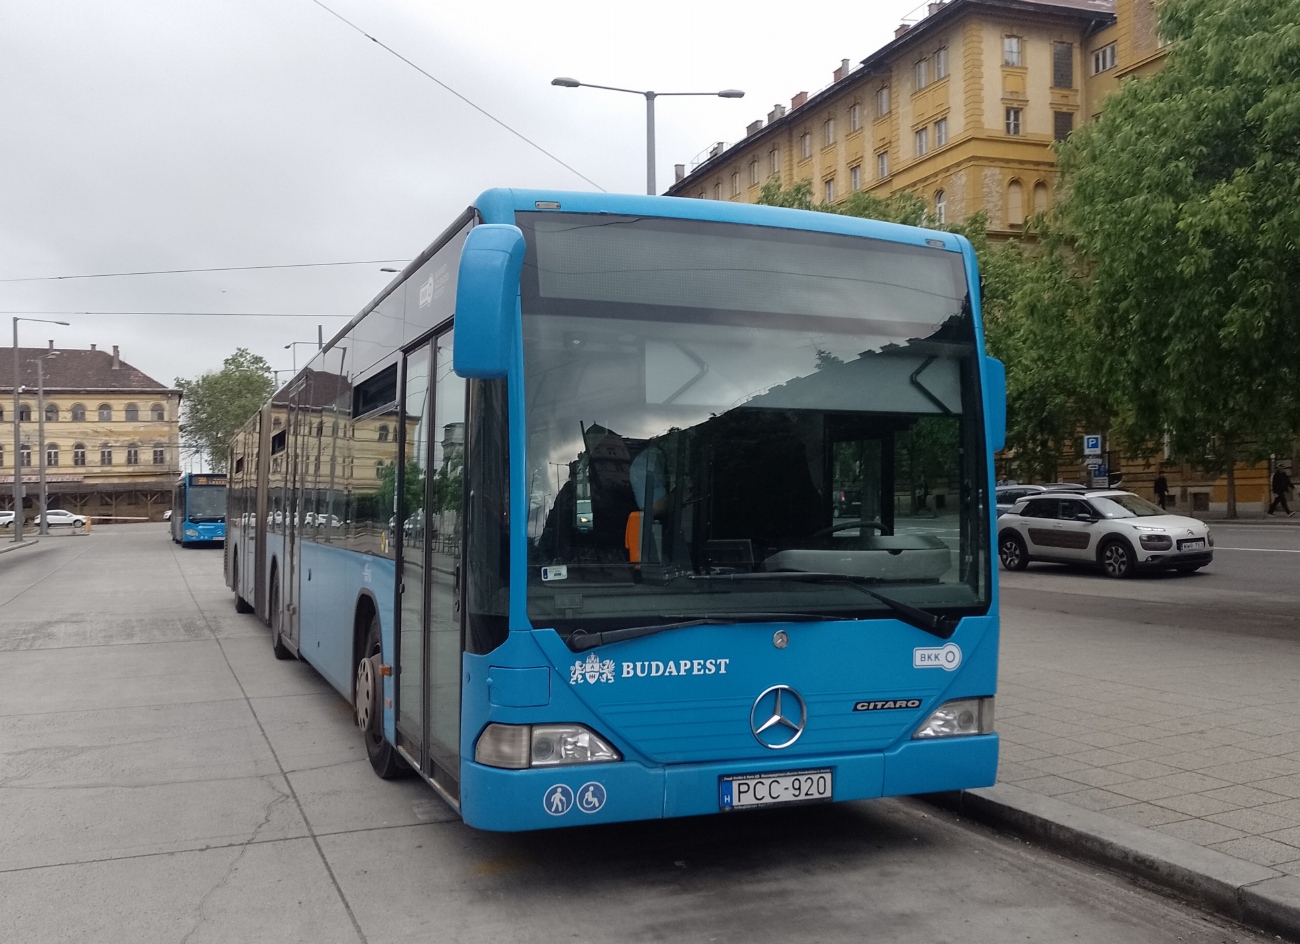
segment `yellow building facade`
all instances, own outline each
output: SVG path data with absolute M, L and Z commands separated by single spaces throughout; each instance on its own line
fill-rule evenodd
M 833 84 L 811 96 L 802 92 L 748 127 L 745 139 L 732 146 L 717 145 L 707 160 L 674 183 L 669 195 L 756 203 L 763 185 L 774 178 L 786 187 L 806 179 L 812 183 L 814 200 L 833 203 L 860 189 L 882 198 L 902 189 L 923 197 L 939 222 L 958 221 L 980 210 L 987 214 L 990 235 L 1008 237 L 1021 232 L 1026 218 L 1049 207 L 1056 178 L 1054 143 L 1100 113 L 1102 100 L 1125 77 L 1157 69 L 1164 54 L 1156 32 L 1155 0 L 951 0 L 930 4 L 923 18 L 900 26 L 894 40 L 852 68 L 846 59 L 835 72 Z
M 36 361 L 40 359 L 44 382 L 44 433 L 47 491 L 51 508 L 62 508 L 92 517 L 159 520 L 171 503 L 171 492 L 180 470 L 179 416 L 181 393 L 149 377 L 122 360 L 119 351 L 59 349 L 51 348 L 20 348 L 19 414 L 21 443 L 17 457 L 13 448 L 13 381 L 6 376 L 0 386 L 0 508 L 11 509 L 15 462 L 27 488 L 26 514 L 35 515 L 40 456 L 38 391 Z M 12 348 L 0 349 L 0 378 L 12 362 Z

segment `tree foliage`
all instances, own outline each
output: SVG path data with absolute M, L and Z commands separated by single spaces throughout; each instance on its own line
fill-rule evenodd
M 182 411 L 181 438 L 183 445 L 205 453 L 213 470 L 224 470 L 227 446 L 234 432 L 269 399 L 274 389 L 271 370 L 266 360 L 241 347 L 224 360 L 221 371 L 210 372 L 193 379 L 176 378 L 175 384 L 182 394 Z
M 1169 434 L 1174 452 L 1212 472 L 1286 448 L 1300 428 L 1300 274 L 1296 251 L 1300 224 L 1300 7 L 1292 0 L 1171 0 L 1161 7 L 1161 34 L 1172 43 L 1164 68 L 1148 79 L 1129 81 L 1108 98 L 1100 121 L 1073 134 L 1061 151 L 1067 198 L 1059 205 L 1061 221 L 1093 268 L 1090 286 L 1092 343 L 1107 352 L 1096 364 L 1117 401 L 1116 424 L 1131 443 L 1149 443 Z

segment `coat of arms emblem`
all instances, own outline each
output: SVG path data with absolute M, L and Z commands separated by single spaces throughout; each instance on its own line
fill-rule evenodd
M 570 670 L 570 683 L 575 685 L 581 683 L 585 680 L 588 684 L 595 684 L 599 682 L 614 682 L 615 664 L 613 660 L 600 660 L 595 653 L 590 653 L 585 660 L 577 660 Z

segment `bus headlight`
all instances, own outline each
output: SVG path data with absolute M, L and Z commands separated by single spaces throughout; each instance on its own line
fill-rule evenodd
M 935 710 L 915 732 L 912 738 L 917 739 L 986 734 L 994 733 L 994 697 L 956 699 L 945 703 Z
M 485 728 L 476 745 L 475 761 L 483 765 L 507 769 L 526 769 L 530 767 L 550 767 L 620 761 L 622 756 L 607 741 L 583 725 L 568 724 L 513 725 L 492 723 Z

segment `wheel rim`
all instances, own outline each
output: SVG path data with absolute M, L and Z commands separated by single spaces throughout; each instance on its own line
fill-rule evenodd
M 1001 555 L 1003 564 L 1009 568 L 1014 568 L 1020 563 L 1020 549 L 1018 543 L 1013 540 L 1008 540 L 1003 542 L 1001 549 Z
M 1103 555 L 1103 565 L 1109 575 L 1114 576 L 1121 576 L 1126 572 L 1128 565 L 1128 556 L 1126 551 L 1120 544 L 1113 544 L 1108 546 Z
M 370 735 L 372 722 L 376 714 L 377 702 L 377 692 L 374 657 L 365 657 L 360 660 L 357 671 L 356 700 L 356 713 L 358 726 L 366 733 Z

